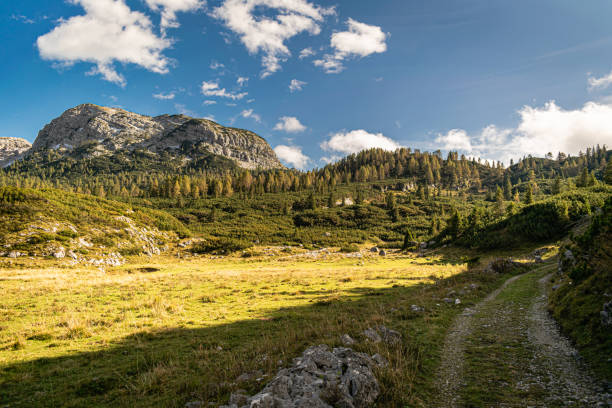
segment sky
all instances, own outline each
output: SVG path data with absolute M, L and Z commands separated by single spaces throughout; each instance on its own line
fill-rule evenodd
M 151 116 L 179 113 L 213 120 L 223 125 L 253 130 L 266 139 L 287 166 L 303 169 L 314 168 L 373 146 L 391 150 L 402 147 L 432 151 L 455 150 L 472 157 L 508 162 L 530 154 L 536 156 L 562 151 L 573 155 L 593 144 L 612 146 L 612 5 L 609 0 L 511 0 L 77 0 L 31 0 L 26 2 L 0 1 L 0 136 L 34 140 L 42 127 L 70 107 L 85 103 L 116 107 Z

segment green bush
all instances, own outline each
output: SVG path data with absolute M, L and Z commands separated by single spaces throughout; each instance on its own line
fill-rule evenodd
M 194 244 L 191 249 L 192 253 L 201 254 L 226 255 L 251 248 L 253 246 L 251 243 L 241 240 L 229 238 L 211 238 L 211 239 Z

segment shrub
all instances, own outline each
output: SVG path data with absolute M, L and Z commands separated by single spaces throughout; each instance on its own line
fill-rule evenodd
M 250 248 L 253 246 L 251 243 L 241 240 L 230 238 L 211 238 L 211 239 L 194 244 L 191 249 L 192 253 L 201 254 L 228 255 L 232 253 L 245 250 Z

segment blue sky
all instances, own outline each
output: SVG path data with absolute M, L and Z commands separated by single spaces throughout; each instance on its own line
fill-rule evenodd
M 472 0 L 335 0 L 99 0 L 2 2 L 0 3 L 0 77 L 0 136 L 22 137 L 32 142 L 44 125 L 70 107 L 86 102 L 122 108 L 142 114 L 180 113 L 211 118 L 222 124 L 253 130 L 268 140 L 285 163 L 302 168 L 316 167 L 362 148 L 377 146 L 390 149 L 401 146 L 433 150 L 457 149 L 469 155 L 507 161 L 525 154 L 541 155 L 561 150 L 573 153 L 595 143 L 612 145 L 612 4 L 607 0 L 580 2 L 569 0 L 512 1 Z

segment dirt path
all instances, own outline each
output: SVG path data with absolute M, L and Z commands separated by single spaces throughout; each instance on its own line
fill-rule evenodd
M 546 289 L 549 266 L 536 271 L 512 278 L 472 309 L 466 309 L 454 322 L 445 342 L 438 380 L 438 398 L 435 406 L 443 408 L 468 407 L 612 407 L 611 395 L 605 393 L 603 387 L 599 386 L 582 364 L 577 353 L 566 339 L 561 336 L 555 323 L 548 314 L 546 308 L 547 300 Z
M 481 302 L 473 308 L 466 308 L 456 319 L 449 331 L 444 343 L 442 363 L 438 377 L 439 403 L 439 407 L 459 407 L 458 402 L 459 396 L 457 392 L 462 378 L 464 362 L 464 354 L 465 341 L 472 328 L 473 316 L 481 311 L 485 305 L 489 303 L 496 298 L 503 289 L 521 276 L 516 276 L 507 280 L 502 286 L 491 293 Z

